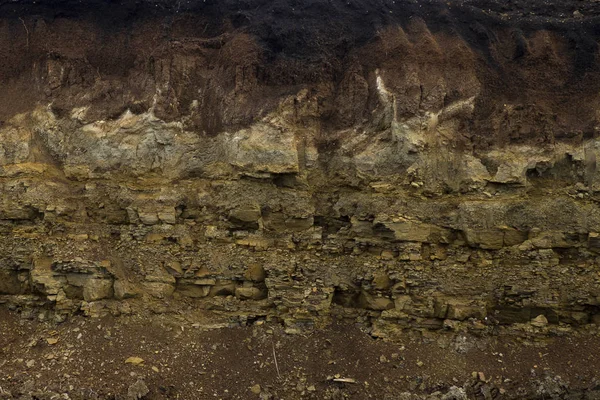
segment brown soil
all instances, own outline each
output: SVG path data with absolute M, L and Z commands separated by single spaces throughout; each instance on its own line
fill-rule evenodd
M 327 1 L 322 0 L 172 1 L 43 1 L 17 0 L 0 2 L 0 91 L 0 123 L 39 104 L 52 104 L 53 111 L 60 116 L 77 106 L 92 105 L 88 113 L 89 120 L 115 118 L 128 109 L 135 113 L 150 108 L 154 101 L 156 115 L 165 120 L 176 120 L 187 113 L 200 92 L 203 96 L 201 115 L 191 115 L 185 127 L 210 135 L 248 125 L 274 108 L 282 94 L 293 94 L 300 85 L 316 90 L 328 84 L 335 90 L 325 96 L 319 104 L 320 122 L 327 128 L 338 129 L 363 120 L 377 107 L 377 94 L 359 91 L 347 81 L 350 75 L 372 82 L 369 72 L 378 68 L 402 72 L 406 59 L 418 63 L 420 68 L 444 71 L 448 67 L 437 52 L 454 47 L 463 51 L 447 56 L 451 66 L 474 69 L 483 91 L 477 101 L 473 124 L 466 128 L 476 147 L 485 148 L 498 144 L 578 140 L 593 135 L 597 94 L 600 80 L 597 61 L 600 5 L 597 1 L 552 0 L 388 1 L 379 0 Z M 426 38 L 413 53 L 392 40 L 398 27 L 407 32 L 409 39 Z M 504 121 L 501 104 L 522 103 L 512 121 Z M 435 76 L 431 82 L 422 82 L 421 90 L 428 94 L 439 83 Z M 535 127 L 556 125 L 553 133 L 535 134 Z M 503 132 L 513 129 L 506 138 L 493 131 L 504 123 Z M 461 56 L 465 48 L 473 52 L 474 58 Z M 452 102 L 459 92 L 449 94 L 445 101 Z M 514 128 L 521 119 L 533 122 Z M 444 75 L 453 76 L 458 72 L 449 69 Z
M 248 399 L 256 398 L 308 399 L 378 399 L 393 398 L 403 392 L 426 394 L 469 383 L 473 372 L 483 372 L 483 378 L 496 388 L 500 398 L 524 398 L 543 388 L 544 382 L 553 382 L 565 392 L 575 392 L 596 387 L 600 356 L 595 350 L 600 344 L 598 336 L 555 338 L 544 342 L 520 341 L 506 337 L 479 338 L 466 336 L 437 335 L 432 340 L 427 333 L 407 333 L 398 344 L 374 339 L 358 327 L 347 323 L 337 323 L 323 330 L 297 335 L 285 334 L 279 325 L 266 323 L 249 326 L 203 329 L 182 318 L 155 316 L 152 320 L 128 317 L 97 319 L 75 317 L 59 325 L 24 319 L 2 308 L 0 312 L 0 386 L 5 398 L 33 395 L 37 399 L 55 398 L 52 394 L 74 399 L 125 399 L 129 386 L 142 379 L 150 390 L 147 399 Z M 333 377 L 356 379 L 356 383 L 338 383 L 327 380 Z M 125 363 L 128 357 L 140 357 L 145 361 L 139 365 Z M 254 385 L 260 385 L 260 394 L 250 391 Z M 49 344 L 48 339 L 57 339 L 57 344 Z

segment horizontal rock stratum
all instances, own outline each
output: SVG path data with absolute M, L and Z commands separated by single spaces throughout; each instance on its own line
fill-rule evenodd
M 331 315 L 365 322 L 376 336 L 392 337 L 403 329 L 496 329 L 497 324 L 543 332 L 600 322 L 600 229 L 598 156 L 600 124 L 600 3 L 596 1 L 385 1 L 381 0 L 65 1 L 0 1 L 0 291 L 3 301 L 20 310 L 46 307 L 59 319 L 78 311 L 94 316 L 200 309 L 217 318 L 243 323 L 264 318 L 283 322 L 290 332 L 330 321 Z

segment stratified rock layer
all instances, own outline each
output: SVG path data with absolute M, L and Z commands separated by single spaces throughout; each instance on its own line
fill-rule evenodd
M 281 320 L 291 329 L 328 321 L 332 314 L 371 322 L 376 335 L 390 335 L 397 327 L 439 329 L 468 321 L 472 329 L 485 329 L 485 325 L 528 323 L 528 328 L 546 330 L 560 323 L 582 325 L 600 321 L 600 225 L 597 133 L 600 129 L 600 69 L 598 48 L 600 3 L 592 1 L 549 3 L 542 9 L 527 1 L 509 6 L 502 2 L 254 1 L 134 3 L 0 2 L 0 292 L 4 301 L 18 307 L 51 306 L 60 316 L 81 310 L 89 314 L 175 311 L 189 306 L 242 322 L 264 317 Z

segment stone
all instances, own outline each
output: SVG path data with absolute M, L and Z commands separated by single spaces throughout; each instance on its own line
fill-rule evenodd
M 217 280 L 213 278 L 205 278 L 203 279 L 196 279 L 193 281 L 194 285 L 205 286 L 213 286 L 217 284 Z
M 267 298 L 267 292 L 256 287 L 239 287 L 235 289 L 235 296 L 242 300 L 261 300 Z
M 375 274 L 372 283 L 374 289 L 379 290 L 386 290 L 390 288 L 392 283 L 387 273 L 383 272 L 384 273 L 379 273 Z
M 175 290 L 175 286 L 174 284 L 159 282 L 143 282 L 142 284 L 144 292 L 155 298 L 163 299 L 169 297 L 173 294 Z
M 437 229 L 431 225 L 409 221 L 402 221 L 400 222 L 385 223 L 385 226 L 393 231 L 394 237 L 395 239 L 400 241 L 421 242 L 429 242 L 430 236 Z
M 218 281 L 215 285 L 211 287 L 209 294 L 210 297 L 217 296 L 225 296 L 234 295 L 236 290 L 236 286 L 234 282 L 228 281 L 222 280 L 224 281 Z
M 548 325 L 548 321 L 546 317 L 542 314 L 538 315 L 538 316 L 531 320 L 531 325 L 533 326 L 542 328 L 547 326 Z
M 176 284 L 176 278 L 170 273 L 162 266 L 157 266 L 153 267 L 151 271 L 145 276 L 145 280 L 151 282 L 155 282 L 172 284 Z
M 308 217 L 306 218 L 289 218 L 285 220 L 284 226 L 286 231 L 292 231 L 294 232 L 305 231 L 313 227 L 314 221 L 313 217 Z
M 144 361 L 142 358 L 135 356 L 131 356 L 133 357 L 128 357 L 125 361 L 126 364 L 139 365 L 145 362 Z
M 512 228 L 507 227 L 503 227 L 503 246 L 513 246 L 520 245 L 528 239 L 528 232 L 524 231 L 520 231 Z
M 504 232 L 499 229 L 477 230 L 472 229 L 468 229 L 463 232 L 466 240 L 469 245 L 473 247 L 480 247 L 484 249 L 492 250 L 501 249 L 504 245 Z
M 228 232 L 222 229 L 219 229 L 219 227 L 212 225 L 208 225 L 210 226 L 206 226 L 204 234 L 206 238 L 213 239 L 222 239 L 227 237 L 228 236 Z
M 165 240 L 166 236 L 164 234 L 155 232 L 150 232 L 145 236 L 144 240 L 149 243 L 158 243 L 164 240 Z
M 133 284 L 123 280 L 116 280 L 113 285 L 113 289 L 115 298 L 121 300 L 136 297 L 138 294 Z
M 193 275 L 198 278 L 204 278 L 213 275 L 213 273 L 205 266 L 200 266 Z
M 141 222 L 146 225 L 154 225 L 158 223 L 159 222 L 159 218 L 156 212 L 139 212 L 138 214 Z
M 261 386 L 258 384 L 254 384 L 250 389 L 250 390 L 253 394 L 258 395 L 261 393 Z
M 244 279 L 254 282 L 264 282 L 266 276 L 266 272 L 262 265 L 257 263 L 249 264 L 244 274 Z
M 233 166 L 250 175 L 264 173 L 280 174 L 287 173 L 297 173 L 299 169 L 299 161 L 294 132 L 272 124 L 260 122 L 247 129 L 241 130 L 230 136 L 227 141 L 228 153 L 228 159 Z
M 94 301 L 100 300 L 113 297 L 113 281 L 110 279 L 88 279 L 85 284 L 83 288 L 83 296 L 84 300 L 89 302 Z
M 420 296 L 400 295 L 395 298 L 395 310 L 406 312 L 405 313 L 423 318 L 433 318 L 436 314 L 436 304 L 438 303 L 435 298 L 426 296 Z
M 497 172 L 490 181 L 496 183 L 524 185 L 527 181 L 526 174 L 527 160 L 513 160 L 504 163 L 499 166 Z
M 482 320 L 486 314 L 486 310 L 484 305 L 477 305 L 470 301 L 463 301 L 454 299 L 450 299 L 448 303 L 448 307 L 447 318 L 456 320 L 463 321 L 470 318 L 476 318 Z
M 255 222 L 259 220 L 261 216 L 261 211 L 259 206 L 254 204 L 249 204 L 237 208 L 230 211 L 229 215 L 229 219 L 232 220 L 243 223 L 251 223 Z
M 137 381 L 128 387 L 127 395 L 128 399 L 135 400 L 143 399 L 150 391 L 146 384 L 142 379 L 138 379 Z
M 465 389 L 456 387 L 457 386 L 452 386 L 448 391 L 448 392 L 443 395 L 442 394 L 441 400 L 468 400 L 468 397 L 466 392 Z
M 107 316 L 110 312 L 105 303 L 98 301 L 90 302 L 82 301 L 80 307 L 79 307 L 82 312 L 86 316 L 93 318 L 101 318 Z
M 200 298 L 207 297 L 209 294 L 212 286 L 208 285 L 202 286 L 204 285 L 188 284 L 177 284 L 177 292 L 185 296 L 195 298 Z
M 253 248 L 257 250 L 266 250 L 273 246 L 273 241 L 269 239 L 260 237 L 248 237 L 248 238 L 237 240 L 236 243 L 241 246 L 245 246 Z
M 394 308 L 394 301 L 388 298 L 382 297 L 375 297 L 370 294 L 363 291 L 360 296 L 359 301 L 361 308 L 378 311 L 388 310 Z
M 175 209 L 170 209 L 163 211 L 159 212 L 157 216 L 160 221 L 164 223 L 173 225 L 176 224 L 176 214 Z
M 47 295 L 56 295 L 66 285 L 66 280 L 64 277 L 56 276 L 51 268 L 52 264 L 52 259 L 48 258 L 35 258 L 33 262 L 33 267 L 31 274 L 32 284 L 41 292 Z
M 175 276 L 182 276 L 184 273 L 183 269 L 180 262 L 176 261 L 169 261 L 164 264 L 167 271 Z
M 69 233 L 68 238 L 75 241 L 86 241 L 89 239 L 89 235 L 87 234 L 70 234 Z
M 543 249 L 562 248 L 567 248 L 572 247 L 567 238 L 563 232 L 551 231 L 545 231 L 543 232 L 539 232 L 533 235 L 533 238 L 530 234 L 530 241 L 533 246 L 537 248 Z

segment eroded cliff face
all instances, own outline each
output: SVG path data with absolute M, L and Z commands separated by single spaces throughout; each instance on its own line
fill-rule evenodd
M 594 1 L 505 2 L 485 1 L 225 1 L 89 3 L 0 1 L 0 292 L 4 301 L 18 308 L 47 307 L 59 318 L 79 310 L 91 315 L 192 310 L 208 317 L 241 322 L 263 318 L 282 320 L 291 331 L 340 316 L 370 323 L 376 336 L 393 336 L 399 328 L 463 328 L 484 330 L 496 324 L 544 331 L 566 329 L 561 323 L 584 325 L 600 320 L 598 174 L 596 164 L 600 123 L 599 3 Z

